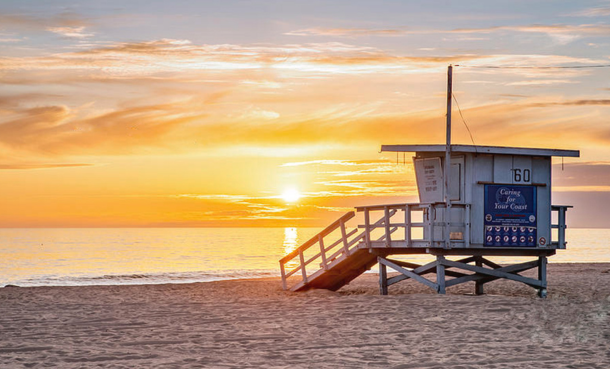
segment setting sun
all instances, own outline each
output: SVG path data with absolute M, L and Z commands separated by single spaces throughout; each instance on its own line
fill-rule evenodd
M 288 188 L 281 194 L 281 198 L 286 202 L 288 203 L 292 203 L 296 202 L 301 198 L 301 194 L 297 189 L 293 188 Z

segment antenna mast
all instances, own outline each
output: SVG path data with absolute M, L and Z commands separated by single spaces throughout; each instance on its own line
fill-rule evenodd
M 451 163 L 451 125 L 452 93 L 452 65 L 448 65 L 448 72 L 447 95 L 446 133 L 446 139 L 444 185 L 444 199 L 446 204 L 444 222 L 445 220 L 445 230 L 444 234 L 445 244 L 445 248 L 450 248 L 450 222 L 451 202 L 449 193 L 450 185 Z

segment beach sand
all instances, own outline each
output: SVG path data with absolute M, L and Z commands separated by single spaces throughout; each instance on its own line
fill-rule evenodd
M 315 290 L 303 293 L 283 292 L 278 279 L 242 280 L 170 285 L 0 288 L 0 368 L 45 367 L 74 368 L 106 367 L 111 368 L 364 368 L 610 368 L 610 264 L 549 264 L 549 297 L 544 300 L 537 298 L 534 289 L 515 282 L 497 281 L 486 285 L 487 296 L 472 296 L 474 284 L 450 287 L 447 295 L 436 295 L 426 287 L 409 280 L 390 287 L 390 296 L 378 296 L 377 275 L 366 274 L 337 292 Z

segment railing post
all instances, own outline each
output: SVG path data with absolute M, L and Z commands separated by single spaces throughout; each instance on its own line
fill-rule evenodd
M 384 208 L 385 238 L 385 243 L 386 247 L 390 247 L 391 246 L 391 242 L 390 221 L 390 212 L 388 207 L 386 206 Z
M 443 213 L 443 221 L 444 225 L 443 230 L 443 235 L 444 241 L 443 248 L 447 249 L 451 248 L 451 227 L 450 222 L 451 218 L 451 214 L 450 214 L 452 207 L 450 203 L 446 203 L 445 206 Z
M 367 248 L 371 249 L 370 234 L 370 218 L 369 209 L 365 208 L 364 212 L 365 230 L 365 241 Z
M 464 205 L 464 232 L 463 236 L 464 244 L 465 247 L 470 247 L 470 218 L 471 214 L 470 213 L 471 209 L 469 204 L 465 204 L 467 205 Z
M 405 240 L 407 247 L 411 247 L 411 213 L 410 206 L 407 204 L 404 209 L 405 213 Z
M 349 245 L 346 232 L 345 223 L 343 220 L 341 220 L 340 225 L 341 232 L 343 244 L 343 251 L 346 257 L 349 256 Z
M 565 237 L 566 221 L 566 214 L 567 208 L 562 206 L 563 207 L 559 207 L 558 212 L 558 248 L 561 249 L 565 249 L 566 247 Z
M 324 270 L 327 270 L 327 262 L 325 252 L 326 252 L 323 240 L 323 236 L 321 235 L 322 234 L 318 235 L 318 242 L 320 246 L 320 250 L 322 262 L 322 266 Z
M 434 246 L 434 220 L 435 214 L 433 214 L 434 208 L 435 207 L 431 204 L 427 206 L 427 221 L 428 235 L 429 246 L 432 247 Z
M 299 255 L 301 267 L 302 275 L 303 279 L 303 283 L 307 283 L 307 275 L 304 257 L 303 252 L 300 248 L 299 251 Z
M 280 269 L 281 273 L 282 283 L 283 290 L 287 290 L 287 285 L 285 269 L 284 263 L 281 260 L 280 262 Z

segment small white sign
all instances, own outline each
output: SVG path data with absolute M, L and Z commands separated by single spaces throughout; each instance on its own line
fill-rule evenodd
M 426 203 L 443 202 L 443 188 L 444 188 L 442 171 L 440 158 L 436 157 L 437 158 L 426 158 L 414 159 L 414 163 L 416 174 L 420 203 Z

